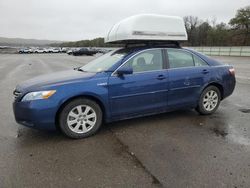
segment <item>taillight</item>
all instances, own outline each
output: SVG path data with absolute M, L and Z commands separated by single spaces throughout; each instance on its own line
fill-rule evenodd
M 230 74 L 234 76 L 235 76 L 235 69 L 234 68 L 230 68 L 229 71 Z

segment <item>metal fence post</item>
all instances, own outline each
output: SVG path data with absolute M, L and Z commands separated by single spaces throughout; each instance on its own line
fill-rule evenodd
M 242 53 L 243 46 L 241 46 L 240 51 L 240 55 L 241 57 Z

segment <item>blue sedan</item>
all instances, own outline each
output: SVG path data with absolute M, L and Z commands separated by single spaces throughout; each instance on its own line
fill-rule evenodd
M 154 46 L 146 46 L 142 47 L 126 47 L 106 54 L 75 70 L 71 70 L 40 76 L 24 82 L 18 85 L 14 91 L 15 99 L 13 106 L 16 121 L 20 124 L 33 128 L 51 130 L 59 129 L 66 135 L 72 138 L 82 138 L 90 136 L 97 132 L 103 122 L 110 122 L 125 119 L 161 113 L 185 108 L 196 109 L 200 114 L 205 115 L 211 114 L 215 112 L 219 106 L 220 101 L 231 95 L 235 87 L 235 76 L 233 67 L 222 64 L 206 56 L 191 50 L 178 47 Z

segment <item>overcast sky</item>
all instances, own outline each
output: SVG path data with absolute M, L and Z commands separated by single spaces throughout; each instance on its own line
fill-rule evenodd
M 222 21 L 227 23 L 235 14 L 237 9 L 250 5 L 250 0 L 0 0 L 0 37 L 13 37 L 58 40 L 62 40 L 66 41 L 73 40 L 91 39 L 97 37 L 103 37 L 115 23 L 124 18 L 140 13 L 152 13 L 179 16 L 193 15 L 205 20 L 216 18 L 218 23 Z

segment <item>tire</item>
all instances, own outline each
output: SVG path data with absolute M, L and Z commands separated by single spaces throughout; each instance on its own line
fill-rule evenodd
M 197 107 L 196 109 L 200 114 L 204 115 L 208 115 L 214 113 L 216 111 L 220 104 L 221 98 L 221 93 L 219 89 L 215 86 L 207 86 L 209 87 L 205 88 L 200 96 L 199 102 Z
M 74 100 L 73 100 L 66 105 L 62 110 L 59 116 L 59 126 L 62 132 L 68 137 L 76 139 L 88 137 L 94 134 L 98 131 L 101 126 L 102 122 L 102 111 L 99 105 L 95 102 L 91 100 L 84 98 L 79 98 Z

